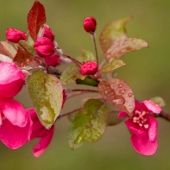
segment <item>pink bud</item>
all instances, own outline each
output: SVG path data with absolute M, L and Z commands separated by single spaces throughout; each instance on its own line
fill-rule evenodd
M 96 24 L 97 26 L 96 19 L 93 17 L 86 17 L 84 20 L 84 28 L 86 32 L 90 33 L 94 33 L 96 29 Z
M 16 43 L 17 43 L 21 40 L 27 40 L 27 37 L 25 33 L 19 30 L 11 28 L 8 28 L 6 32 L 6 39 L 11 42 Z
M 56 54 L 45 58 L 44 59 L 45 63 L 49 66 L 54 66 L 54 67 L 60 64 L 60 60 L 59 62 L 60 58 L 60 55 Z
M 49 27 L 45 26 L 42 28 L 44 29 L 44 33 L 43 37 L 45 37 L 51 40 L 52 41 L 54 41 L 54 34 L 53 34 L 51 29 Z
M 45 57 L 52 56 L 55 52 L 55 46 L 53 42 L 49 39 L 45 37 L 40 37 L 40 39 L 39 37 L 35 43 L 34 42 L 34 47 L 36 51 L 39 56 L 44 58 Z
M 98 66 L 96 62 L 94 61 L 90 61 L 85 63 L 81 66 L 80 71 L 80 73 L 83 75 L 93 75 L 97 72 L 98 68 Z

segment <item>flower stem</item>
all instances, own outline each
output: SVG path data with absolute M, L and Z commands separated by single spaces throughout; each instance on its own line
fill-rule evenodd
M 92 35 L 91 33 L 93 41 L 95 50 L 96 59 L 97 65 L 98 63 L 98 55 L 96 42 L 95 35 L 94 32 Z
M 156 117 L 160 117 L 168 121 L 170 121 L 170 115 L 164 112 L 162 112 L 158 115 L 156 115 Z
M 80 67 L 82 65 L 81 62 L 80 62 L 77 60 L 68 55 L 64 53 L 62 53 L 62 55 L 68 58 L 78 66 Z
M 57 120 L 61 118 L 72 114 L 82 109 L 83 108 L 80 108 L 73 110 L 69 112 L 62 114 L 57 117 Z
M 86 89 L 73 89 L 70 91 L 78 92 L 76 91 L 83 92 L 94 92 L 98 93 L 98 90 Z

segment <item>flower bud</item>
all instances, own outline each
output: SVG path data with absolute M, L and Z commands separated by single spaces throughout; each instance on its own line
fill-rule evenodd
M 54 67 L 60 64 L 60 55 L 57 54 L 44 58 L 45 63 L 49 66 L 53 66 Z
M 21 40 L 27 40 L 27 38 L 26 33 L 23 32 L 19 30 L 12 28 L 8 28 L 6 32 L 6 39 L 11 42 L 16 43 L 17 43 Z
M 43 37 L 45 37 L 51 40 L 52 41 L 54 41 L 54 34 L 53 34 L 51 29 L 49 27 L 45 26 L 43 27 L 44 31 Z
M 80 71 L 80 73 L 83 75 L 93 75 L 97 72 L 98 68 L 98 66 L 96 62 L 94 61 L 90 61 L 85 63 L 81 66 Z
M 94 33 L 96 29 L 96 24 L 97 26 L 96 19 L 93 17 L 86 17 L 84 20 L 84 28 L 86 32 L 90 33 Z
M 53 42 L 49 39 L 45 37 L 40 37 L 40 39 L 39 37 L 35 43 L 34 42 L 34 47 L 36 51 L 39 56 L 44 58 L 45 57 L 52 56 L 55 52 L 55 46 Z

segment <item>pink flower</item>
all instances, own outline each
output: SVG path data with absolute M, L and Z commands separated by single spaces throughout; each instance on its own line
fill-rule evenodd
M 156 152 L 158 145 L 157 141 L 158 131 L 157 132 L 158 127 L 158 123 L 151 113 L 155 113 L 157 114 L 161 112 L 162 110 L 160 107 L 151 101 L 146 100 L 140 103 L 136 102 L 135 103 L 135 109 L 134 109 L 132 118 L 129 118 L 125 123 L 127 127 L 131 132 L 132 134 L 131 138 L 131 142 L 135 150 L 139 153 L 143 155 L 152 155 Z M 124 112 L 120 111 L 118 115 L 118 118 L 124 117 L 128 117 L 128 114 Z
M 27 40 L 27 37 L 25 33 L 19 30 L 12 28 L 8 28 L 6 32 L 6 39 L 11 42 L 16 43 L 17 43 L 21 40 Z
M 16 149 L 24 145 L 27 141 L 28 136 L 30 135 L 31 131 L 30 127 L 31 123 L 27 113 L 23 106 L 18 102 L 12 99 L 8 99 L 0 102 L 0 111 L 1 109 L 0 116 L 0 141 L 5 144 L 5 145 L 11 149 Z
M 14 63 L 2 62 L 0 64 L 0 117 L 0 141 L 6 145 L 8 147 L 12 149 L 16 149 L 24 145 L 27 140 L 27 139 L 30 134 L 30 120 L 24 108 L 20 103 L 13 99 L 13 98 L 21 89 L 24 83 L 24 75 L 22 71 L 20 71 Z
M 97 26 L 96 19 L 93 17 L 86 17 L 84 20 L 84 21 L 83 25 L 86 32 L 90 33 L 94 33 L 96 29 L 96 24 Z
M 80 69 L 80 73 L 83 75 L 93 75 L 97 72 L 98 68 L 98 66 L 96 62 L 94 61 L 90 61 L 88 62 L 87 62 L 83 64 L 82 65 Z
M 54 55 L 47 57 L 44 58 L 45 63 L 49 66 L 54 66 L 54 67 L 60 64 L 60 56 L 58 54 L 54 54 Z
M 53 55 L 55 52 L 55 46 L 53 42 L 49 39 L 45 37 L 41 37 L 39 38 L 38 38 L 34 45 L 34 47 L 36 51 L 39 56 L 45 58 L 43 57 L 48 57 Z
M 32 108 L 28 109 L 27 108 L 27 112 L 30 117 L 32 121 L 32 132 L 29 138 L 28 137 L 28 141 L 32 140 L 36 138 L 40 138 L 40 139 L 36 145 L 34 146 L 33 151 L 33 155 L 36 157 L 42 156 L 41 155 L 46 149 L 49 145 L 53 136 L 54 130 L 54 125 L 48 130 L 41 124 L 34 109 Z
M 24 73 L 20 70 L 17 67 L 14 63 L 10 62 L 0 62 L 0 94 L 0 98 L 10 98 L 15 96 L 21 89 L 23 85 L 25 80 L 24 75 Z

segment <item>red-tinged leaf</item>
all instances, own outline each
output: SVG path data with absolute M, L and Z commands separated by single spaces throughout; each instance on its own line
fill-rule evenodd
M 129 114 L 130 117 L 134 109 L 135 105 L 133 92 L 132 91 L 128 84 L 122 80 L 118 79 L 111 79 L 109 80 L 103 80 L 99 83 L 98 88 L 99 92 L 102 96 L 108 103 L 112 105 Z
M 0 54 L 2 54 L 11 58 L 12 59 L 15 57 L 16 53 L 16 51 L 14 47 L 10 44 L 4 41 L 1 41 L 0 44 Z
M 44 24 L 45 24 L 46 20 L 46 16 L 44 7 L 39 1 L 35 1 L 31 9 L 28 14 L 27 19 L 28 24 L 28 28 L 30 35 L 34 41 L 36 40 L 38 32 L 39 32 L 40 27 Z
M 129 52 L 135 51 L 145 47 L 148 47 L 148 43 L 145 41 L 141 39 L 133 38 L 126 38 L 115 42 L 107 51 L 105 55 L 105 57 L 107 60 L 111 60 L 118 59 L 124 55 L 125 54 Z
M 13 61 L 19 66 L 24 67 L 22 66 L 27 66 L 29 64 L 34 60 L 34 56 L 30 53 L 29 52 L 24 50 L 19 47 L 18 46 L 18 50 L 16 55 Z
M 114 42 L 125 38 L 127 37 L 126 34 L 125 26 L 127 22 L 132 18 L 130 17 L 128 17 L 123 19 L 117 20 L 116 20 L 112 22 L 105 26 L 103 30 L 102 30 L 100 35 L 99 38 L 99 42 L 101 49 L 104 55 L 110 47 L 111 47 Z

